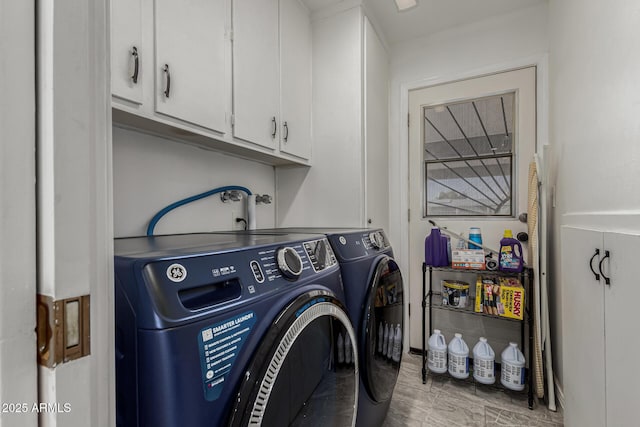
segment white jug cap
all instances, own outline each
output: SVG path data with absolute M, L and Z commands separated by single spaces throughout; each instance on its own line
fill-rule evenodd
M 462 338 L 462 334 L 458 333 L 456 333 L 453 335 L 457 338 Z
M 441 334 L 441 330 L 437 329 L 435 329 L 433 330 L 434 334 Z
M 485 343 L 487 342 L 487 339 L 484 337 L 480 337 L 479 340 L 480 342 Z
M 511 342 L 510 341 L 509 346 L 517 348 L 518 346 L 518 344 L 514 342 Z

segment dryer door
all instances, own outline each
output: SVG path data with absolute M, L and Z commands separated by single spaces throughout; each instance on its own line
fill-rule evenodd
M 300 296 L 281 313 L 263 340 L 246 372 L 229 419 L 229 426 L 354 426 L 357 411 L 358 387 L 358 365 L 356 336 L 343 306 L 330 292 L 312 291 Z
M 397 380 L 402 355 L 403 317 L 404 319 L 403 282 L 399 267 L 392 258 L 385 256 L 376 265 L 370 280 L 362 324 L 361 339 L 364 344 L 362 348 L 361 362 L 362 376 L 369 396 L 376 402 L 384 402 L 390 399 Z

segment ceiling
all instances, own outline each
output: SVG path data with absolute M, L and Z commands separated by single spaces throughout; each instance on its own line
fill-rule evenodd
M 393 0 L 363 0 L 363 2 L 379 26 L 389 44 L 395 43 L 439 32 L 448 28 L 471 23 L 495 16 L 547 2 L 547 0 L 418 0 L 418 6 L 403 12 L 398 12 Z M 313 12 L 335 4 L 344 3 L 353 3 L 352 1 L 338 0 L 303 0 Z

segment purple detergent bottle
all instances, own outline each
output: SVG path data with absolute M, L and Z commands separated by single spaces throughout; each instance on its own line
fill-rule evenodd
M 499 271 L 512 272 L 521 272 L 523 269 L 524 263 L 521 243 L 518 240 L 513 238 L 512 231 L 508 229 L 506 229 L 503 237 L 500 242 L 499 267 Z
M 446 237 L 441 235 L 439 228 L 433 227 L 430 234 L 425 238 L 425 263 L 429 266 L 438 267 L 449 266 L 447 243 Z

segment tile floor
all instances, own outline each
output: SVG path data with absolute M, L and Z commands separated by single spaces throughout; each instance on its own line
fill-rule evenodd
M 545 405 L 537 402 L 533 410 L 528 410 L 526 393 L 511 393 L 492 387 L 476 385 L 472 382 L 457 381 L 447 375 L 437 376 L 428 376 L 427 383 L 422 385 L 421 374 L 421 357 L 417 355 L 407 355 L 403 357 L 398 382 L 396 386 L 388 415 L 382 427 L 481 426 L 506 426 L 559 427 L 563 426 L 563 414 L 549 411 Z

